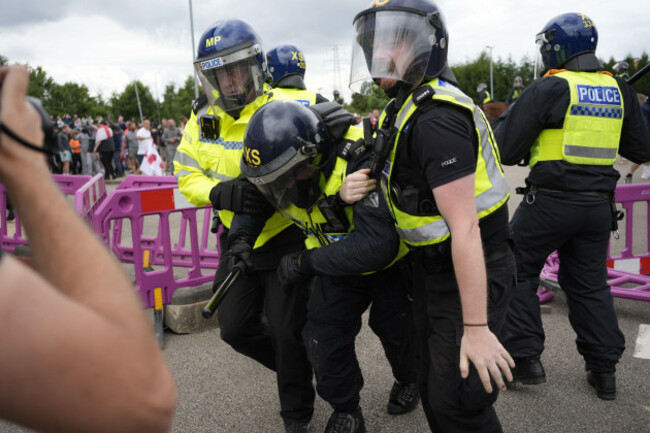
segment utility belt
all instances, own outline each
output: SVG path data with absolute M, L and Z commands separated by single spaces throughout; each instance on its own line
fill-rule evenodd
M 427 274 L 432 274 L 454 270 L 451 249 L 451 240 L 448 239 L 443 242 L 437 244 L 424 246 L 411 247 L 411 252 L 416 263 L 424 269 Z M 514 249 L 514 244 L 512 239 L 503 239 L 502 241 L 493 243 L 486 242 L 482 242 L 484 259 L 487 267 L 491 263 L 497 263 L 504 259 L 513 253 Z
M 599 197 L 609 201 L 612 217 L 611 231 L 616 239 L 619 239 L 618 222 L 624 218 L 624 212 L 617 209 L 616 205 L 614 192 L 609 192 L 587 191 L 582 192 L 578 191 L 571 191 L 557 190 L 541 187 L 532 183 L 526 187 L 516 187 L 516 194 L 523 195 L 527 204 L 532 205 L 536 200 L 537 193 L 548 193 L 556 195 L 561 195 L 566 197 L 577 196 L 586 196 Z

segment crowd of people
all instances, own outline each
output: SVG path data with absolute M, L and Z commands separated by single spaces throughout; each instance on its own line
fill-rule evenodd
M 50 117 L 56 136 L 56 150 L 49 160 L 50 171 L 57 174 L 81 174 L 93 176 L 102 172 L 107 180 L 116 179 L 130 173 L 137 174 L 154 174 L 154 171 L 142 170 L 141 167 L 146 153 L 155 151 L 155 157 L 162 161 L 162 167 L 159 174 L 173 175 L 173 159 L 187 121 L 186 117 L 181 117 L 177 123 L 174 119 L 162 119 L 160 124 L 145 119 L 139 124 L 134 118 L 126 122 L 121 114 L 114 123 L 109 117 L 98 116 L 94 119 L 90 116 L 82 117 L 65 114 L 64 116 Z

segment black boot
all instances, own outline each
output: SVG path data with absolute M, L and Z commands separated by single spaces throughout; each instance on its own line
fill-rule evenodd
M 397 380 L 394 384 L 390 393 L 389 401 L 387 407 L 387 411 L 389 414 L 398 415 L 408 413 L 415 409 L 420 399 L 418 388 L 416 383 L 406 384 L 400 384 Z
M 616 384 L 615 373 L 600 373 L 588 371 L 587 374 L 587 380 L 590 385 L 596 389 L 598 398 L 605 400 L 614 400 L 616 397 Z
M 325 433 L 366 433 L 365 424 L 363 416 L 359 406 L 352 414 L 348 413 L 334 411 L 330 417 L 325 430 Z
M 311 431 L 310 422 L 301 422 L 296 420 L 284 419 L 285 433 L 310 433 Z
M 516 365 L 512 371 L 513 379 L 513 383 L 521 383 L 527 385 L 532 385 L 544 383 L 546 382 L 546 374 L 538 355 L 533 357 L 521 358 L 515 358 L 514 360 Z

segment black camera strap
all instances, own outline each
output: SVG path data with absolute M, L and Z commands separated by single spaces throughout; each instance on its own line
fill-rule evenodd
M 32 150 L 37 151 L 43 153 L 47 155 L 53 155 L 53 152 L 48 149 L 38 146 L 32 144 L 28 142 L 19 136 L 5 125 L 5 124 L 0 121 L 0 133 L 4 133 L 17 142 L 26 147 Z

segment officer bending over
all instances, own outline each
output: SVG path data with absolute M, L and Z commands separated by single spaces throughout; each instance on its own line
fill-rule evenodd
M 318 394 L 334 408 L 326 428 L 325 433 L 365 432 L 359 393 L 363 385 L 363 379 L 355 353 L 355 338 L 361 329 L 361 316 L 372 303 L 368 324 L 380 339 L 396 380 L 391 391 L 387 411 L 392 414 L 402 414 L 412 411 L 420 400 L 417 391 L 414 347 L 411 341 L 412 325 L 406 280 L 402 274 L 403 264 L 400 260 L 408 251 L 400 242 L 381 196 L 376 193 L 352 206 L 342 203 L 338 194 L 346 174 L 364 165 L 367 161 L 361 130 L 350 126 L 353 117 L 334 102 L 306 107 L 295 102 L 278 102 L 266 104 L 251 118 L 244 140 L 245 157 L 242 163 L 242 171 L 280 212 L 295 223 L 307 236 L 307 250 L 284 255 L 277 273 L 283 282 L 305 281 L 315 276 L 303 338 L 316 375 Z M 254 217 L 236 215 L 228 241 L 233 245 L 250 245 L 255 238 Z
M 351 88 L 357 92 L 371 81 L 379 85 L 392 99 L 380 119 L 377 138 L 384 137 L 389 143 L 387 179 L 382 185 L 400 237 L 410 247 L 415 263 L 414 317 L 426 356 L 420 393 L 431 430 L 435 432 L 501 432 L 501 425 L 492 406 L 497 397 L 497 388 L 505 389 L 504 378 L 511 380 L 509 365 L 515 365 L 498 340 L 515 280 L 515 262 L 509 240 L 507 203 L 509 190 L 499 163 L 497 148 L 484 115 L 459 88 L 447 64 L 448 37 L 441 11 L 431 0 L 393 0 L 374 3 L 354 19 L 356 43 L 353 49 Z M 383 149 L 376 145 L 377 154 Z
M 257 213 L 269 207 L 264 198 L 248 181 L 239 178 L 243 136 L 248 121 L 257 108 L 278 97 L 264 82 L 266 75 L 266 60 L 258 37 L 249 25 L 239 20 L 234 19 L 215 22 L 200 38 L 195 66 L 205 93 L 193 104 L 193 111 L 174 159 L 174 170 L 181 192 L 194 205 L 201 206 L 211 203 L 218 214 L 224 229 L 220 239 L 222 251 L 229 251 L 226 240 L 234 212 Z M 282 416 L 287 432 L 306 432 L 313 413 L 315 393 L 312 383 L 312 372 L 300 334 L 305 322 L 307 295 L 302 284 L 279 283 L 275 273 L 281 255 L 303 249 L 304 237 L 300 231 L 278 213 L 269 219 L 257 241 L 251 259 L 256 269 L 237 281 L 219 307 L 219 319 L 222 339 L 236 350 L 276 372 Z M 215 276 L 215 283 L 220 284 L 228 274 L 229 253 L 225 252 Z M 268 326 L 262 323 L 263 311 L 268 321 Z
M 594 23 L 583 14 L 569 13 L 552 18 L 536 36 L 546 74 L 531 85 L 498 121 L 495 131 L 504 164 L 514 165 L 525 159 L 531 169 L 526 184 L 527 191 L 511 222 L 516 245 L 518 284 L 512 299 L 505 328 L 504 345 L 515 359 L 514 379 L 527 385 L 546 382 L 546 375 L 540 360 L 545 340 L 538 297 L 539 275 L 549 254 L 557 249 L 560 261 L 558 280 L 567 297 L 570 322 L 577 335 L 577 349 L 584 359 L 588 382 L 595 387 L 599 398 L 609 400 L 616 396 L 615 367 L 625 348 L 624 337 L 619 328 L 607 277 L 606 262 L 609 232 L 615 229 L 613 194 L 620 176 L 613 166 L 618 152 L 636 164 L 650 160 L 650 138 L 634 92 L 624 80 L 599 71 L 603 66 L 594 53 L 599 37 Z

